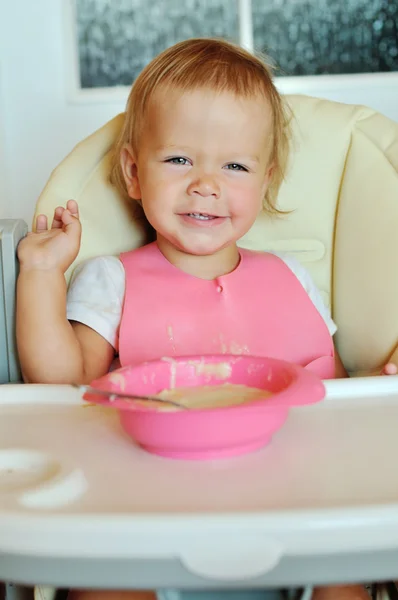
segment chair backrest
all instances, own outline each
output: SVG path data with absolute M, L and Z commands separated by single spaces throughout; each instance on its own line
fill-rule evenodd
M 285 96 L 294 113 L 292 145 L 288 175 L 279 192 L 278 204 L 281 209 L 292 211 L 286 216 L 273 218 L 263 214 L 240 242 L 240 246 L 252 249 L 284 251 L 295 255 L 311 273 L 332 311 L 338 326 L 337 345 L 347 369 L 352 372 L 371 370 L 383 362 L 398 342 L 398 272 L 396 266 L 398 252 L 398 124 L 366 107 L 349 105 L 303 96 Z M 109 182 L 109 171 L 111 148 L 124 119 L 122 113 L 79 144 L 54 171 L 37 203 L 36 214 L 45 213 L 50 217 L 55 207 L 73 197 L 79 202 L 83 231 L 82 246 L 76 262 L 67 273 L 68 278 L 77 263 L 92 256 L 117 253 L 142 245 L 146 240 L 145 222 L 140 213 L 134 215 Z

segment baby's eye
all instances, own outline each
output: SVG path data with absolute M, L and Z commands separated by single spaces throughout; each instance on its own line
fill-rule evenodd
M 242 165 L 235 163 L 231 163 L 227 165 L 226 164 L 226 168 L 229 170 L 238 171 L 248 171 L 248 169 Z
M 189 164 L 189 160 L 183 157 L 172 157 L 174 158 L 167 159 L 166 162 L 173 164 L 181 165 L 185 165 Z

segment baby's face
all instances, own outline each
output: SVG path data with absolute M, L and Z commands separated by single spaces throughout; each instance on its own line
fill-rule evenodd
M 138 156 L 131 170 L 136 174 L 129 189 L 130 196 L 141 199 L 145 214 L 164 244 L 189 254 L 210 255 L 232 245 L 249 230 L 260 211 L 270 176 L 270 154 L 272 131 L 271 109 L 266 100 L 258 98 L 238 98 L 227 92 L 217 94 L 210 90 L 201 89 L 187 93 L 172 91 L 157 94 L 149 106 Z

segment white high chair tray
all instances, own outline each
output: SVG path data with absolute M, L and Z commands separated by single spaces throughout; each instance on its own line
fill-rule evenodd
M 208 462 L 175 461 L 150 455 L 133 444 L 122 432 L 115 411 L 84 405 L 77 390 L 67 386 L 7 385 L 0 387 L 0 579 L 61 586 L 218 588 L 274 586 L 392 578 L 398 576 L 398 377 L 375 377 L 327 382 L 327 398 L 317 405 L 293 409 L 286 424 L 265 449 L 242 457 Z

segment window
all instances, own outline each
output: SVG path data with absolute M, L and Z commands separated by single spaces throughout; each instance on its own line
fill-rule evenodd
M 239 42 L 238 23 L 238 15 L 235 0 L 157 0 L 76 0 L 76 10 L 81 87 L 85 88 L 124 85 L 130 86 L 132 82 L 146 64 L 161 51 L 179 41 L 194 37 L 220 37 Z
M 74 0 L 74 12 L 76 24 L 80 88 L 107 88 L 117 86 L 129 86 L 144 66 L 159 52 L 178 41 L 193 37 L 221 37 L 240 43 L 244 46 L 267 54 L 277 69 L 276 75 L 281 77 L 334 74 L 369 73 L 398 71 L 398 0 L 151 0 Z
M 254 47 L 270 55 L 277 66 L 279 76 L 366 73 L 394 71 L 398 71 L 398 0 L 273 0 L 268 2 L 263 0 L 252 0 Z

